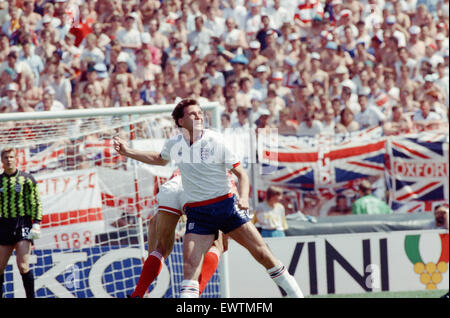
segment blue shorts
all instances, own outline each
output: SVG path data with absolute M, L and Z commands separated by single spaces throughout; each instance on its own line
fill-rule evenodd
M 186 206 L 184 210 L 187 217 L 186 229 L 186 233 L 192 233 L 204 235 L 213 234 L 217 235 L 218 231 L 219 230 L 225 233 L 231 232 L 249 221 L 250 221 L 247 211 L 239 210 L 236 204 L 236 196 L 234 195 L 217 202 L 206 205 L 191 207 Z

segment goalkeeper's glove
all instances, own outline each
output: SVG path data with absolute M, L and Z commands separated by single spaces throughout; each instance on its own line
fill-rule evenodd
M 39 223 L 34 223 L 31 230 L 30 231 L 27 238 L 28 239 L 32 240 L 39 239 L 41 234 L 40 225 Z

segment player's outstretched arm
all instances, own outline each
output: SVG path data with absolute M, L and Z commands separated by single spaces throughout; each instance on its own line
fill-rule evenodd
M 152 165 L 165 165 L 169 162 L 160 157 L 160 153 L 152 151 L 142 151 L 130 148 L 127 142 L 116 136 L 113 139 L 113 144 L 114 148 L 118 153 L 122 155 L 138 161 Z

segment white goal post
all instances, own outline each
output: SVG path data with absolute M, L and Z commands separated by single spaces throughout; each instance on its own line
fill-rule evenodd
M 175 104 L 165 105 L 137 106 L 110 108 L 0 114 L 0 150 L 10 145 L 18 149 L 19 168 L 32 173 L 38 183 L 44 207 L 41 238 L 35 241 L 30 264 L 35 277 L 36 297 L 125 297 L 133 291 L 140 273 L 142 261 L 146 256 L 146 237 L 148 216 L 156 206 L 155 196 L 159 185 L 169 177 L 174 167 L 156 168 L 127 159 L 114 152 L 111 141 L 112 136 L 120 135 L 139 145 L 139 141 L 153 140 L 147 144 L 158 147 L 176 131 L 171 115 Z M 149 290 L 148 297 L 177 297 L 183 273 L 182 244 L 178 241 L 162 272 Z M 4 297 L 23 297 L 24 293 L 19 273 L 13 256 L 5 272 Z M 219 273 L 214 275 L 201 297 L 228 297 L 229 291 L 222 277 L 226 277 L 226 252 L 219 267 Z M 220 105 L 214 102 L 201 104 L 202 109 L 207 112 L 205 120 L 207 126 L 214 129 L 220 129 Z

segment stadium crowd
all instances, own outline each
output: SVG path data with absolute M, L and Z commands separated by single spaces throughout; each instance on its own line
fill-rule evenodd
M 396 134 L 448 125 L 449 81 L 448 1 L 443 0 L 143 0 L 0 0 L 0 112 L 22 112 L 172 103 L 178 98 L 194 97 L 201 101 L 218 101 L 223 105 L 222 126 L 235 128 L 249 126 L 249 120 L 256 122 L 258 128 L 277 127 L 282 135 L 310 135 L 321 133 L 344 133 L 382 125 L 386 134 Z

